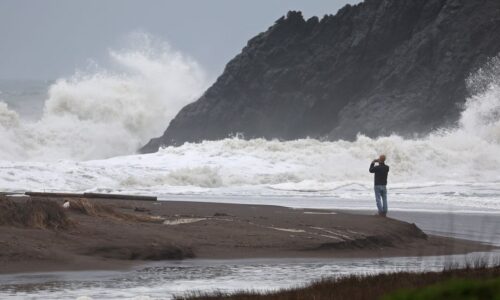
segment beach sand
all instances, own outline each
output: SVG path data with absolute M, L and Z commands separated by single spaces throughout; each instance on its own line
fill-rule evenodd
M 350 258 L 367 257 L 416 256 L 455 254 L 492 250 L 492 246 L 469 241 L 427 235 L 413 224 L 379 216 L 327 210 L 299 209 L 271 206 L 164 201 L 137 201 L 113 199 L 83 199 L 88 210 L 75 209 L 81 199 L 69 198 L 72 208 L 63 211 L 70 224 L 62 228 L 36 228 L 16 224 L 0 225 L 0 273 L 38 272 L 72 270 L 111 270 L 126 269 L 148 261 L 191 258 L 212 259 L 265 258 L 318 258 L 341 257 Z M 45 201 L 56 202 L 60 207 L 66 199 L 54 197 L 7 197 L 10 201 L 22 204 L 31 201 Z M 0 201 L 7 201 L 5 196 Z

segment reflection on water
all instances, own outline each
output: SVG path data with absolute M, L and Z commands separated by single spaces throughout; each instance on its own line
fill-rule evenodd
M 484 243 L 491 244 L 500 247 L 500 215 L 496 214 L 475 214 L 471 213 L 465 214 L 450 213 L 446 214 L 440 213 L 406 212 L 399 211 L 390 213 L 391 217 L 410 223 L 414 223 L 425 232 L 429 234 L 452 237 L 469 240 L 479 241 Z
M 94 299 L 168 299 L 188 291 L 211 291 L 215 290 L 232 291 L 245 289 L 258 290 L 270 290 L 301 285 L 323 277 L 335 277 L 351 274 L 368 274 L 380 272 L 438 270 L 453 262 L 461 262 L 479 257 L 485 257 L 493 261 L 500 259 L 500 252 L 479 253 L 467 255 L 443 256 L 422 258 L 414 257 L 363 259 L 334 259 L 330 260 L 294 259 L 214 260 L 190 260 L 152 264 L 127 272 L 62 272 L 46 274 L 12 275 L 0 275 L 0 298 L 25 299 L 74 299 L 85 296 Z

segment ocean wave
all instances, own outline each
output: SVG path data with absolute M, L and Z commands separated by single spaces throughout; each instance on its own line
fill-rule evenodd
M 200 66 L 193 60 L 172 49 L 165 43 L 145 34 L 137 34 L 130 36 L 134 47 L 119 51 L 110 51 L 110 57 L 117 70 L 105 70 L 95 66 L 98 70 L 89 73 L 77 71 L 71 78 L 61 78 L 50 86 L 41 119 L 37 121 L 21 120 L 17 114 L 0 101 L 0 135 L 4 145 L 0 151 L 0 157 L 4 160 L 28 160 L 33 161 L 67 159 L 79 160 L 98 159 L 133 153 L 153 136 L 161 134 L 169 122 L 182 107 L 197 98 L 207 86 L 206 76 Z
M 386 154 L 391 168 L 389 180 L 394 197 L 390 203 L 406 203 L 406 207 L 415 208 L 415 202 L 428 207 L 439 204 L 444 209 L 447 204 L 458 203 L 465 209 L 478 208 L 500 210 L 500 190 L 496 187 L 500 182 L 500 65 L 500 58 L 496 58 L 470 78 L 469 83 L 473 96 L 468 99 L 457 127 L 439 130 L 423 138 L 407 139 L 396 135 L 375 138 L 359 135 L 355 141 L 320 141 L 313 139 L 286 141 L 258 139 L 245 140 L 238 137 L 163 148 L 156 153 L 141 155 L 130 155 L 148 138 L 164 129 L 165 123 L 186 102 L 203 90 L 202 73 L 196 65 L 179 54 L 163 51 L 159 58 L 141 51 L 113 53 L 115 59 L 129 72 L 119 75 L 105 72 L 56 82 L 51 88 L 42 119 L 34 123 L 25 123 L 4 104 L 0 102 L 0 133 L 3 141 L 0 165 L 0 186 L 9 191 L 35 190 L 124 192 L 164 195 L 174 194 L 233 195 L 299 195 L 335 197 L 355 201 L 372 199 L 371 180 L 367 164 L 380 153 Z

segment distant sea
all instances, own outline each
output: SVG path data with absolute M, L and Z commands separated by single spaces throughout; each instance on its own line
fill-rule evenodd
M 14 80 L 16 79 L 6 80 L 4 79 L 0 81 L 0 101 L 7 103 L 10 108 L 18 113 L 23 118 L 31 120 L 38 120 L 41 116 L 44 102 L 47 98 L 48 87 L 55 82 L 51 80 Z

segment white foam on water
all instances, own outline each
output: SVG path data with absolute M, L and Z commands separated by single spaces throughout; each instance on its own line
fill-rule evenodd
M 245 140 L 234 138 L 164 148 L 153 154 L 133 155 L 134 151 L 150 137 L 160 134 L 167 122 L 185 104 L 201 93 L 205 85 L 203 73 L 196 63 L 165 46 L 158 51 L 146 37 L 140 50 L 111 51 L 111 58 L 126 71 L 122 73 L 101 71 L 91 75 L 77 75 L 70 79 L 61 79 L 50 88 L 42 119 L 35 123 L 23 123 L 15 113 L 0 102 L 0 135 L 3 141 L 0 165 L 0 186 L 7 191 L 35 190 L 39 191 L 110 192 L 159 195 L 163 200 L 182 195 L 199 195 L 198 200 L 270 204 L 283 204 L 294 207 L 339 208 L 373 208 L 372 180 L 367 164 L 380 153 L 386 153 L 391 168 L 389 179 L 391 209 L 416 210 L 500 211 L 500 85 L 500 58 L 495 58 L 470 78 L 468 83 L 473 95 L 467 102 L 457 128 L 442 129 L 422 138 L 406 139 L 396 135 L 374 138 L 359 135 L 355 141 L 323 141 L 304 139 L 291 141 Z

